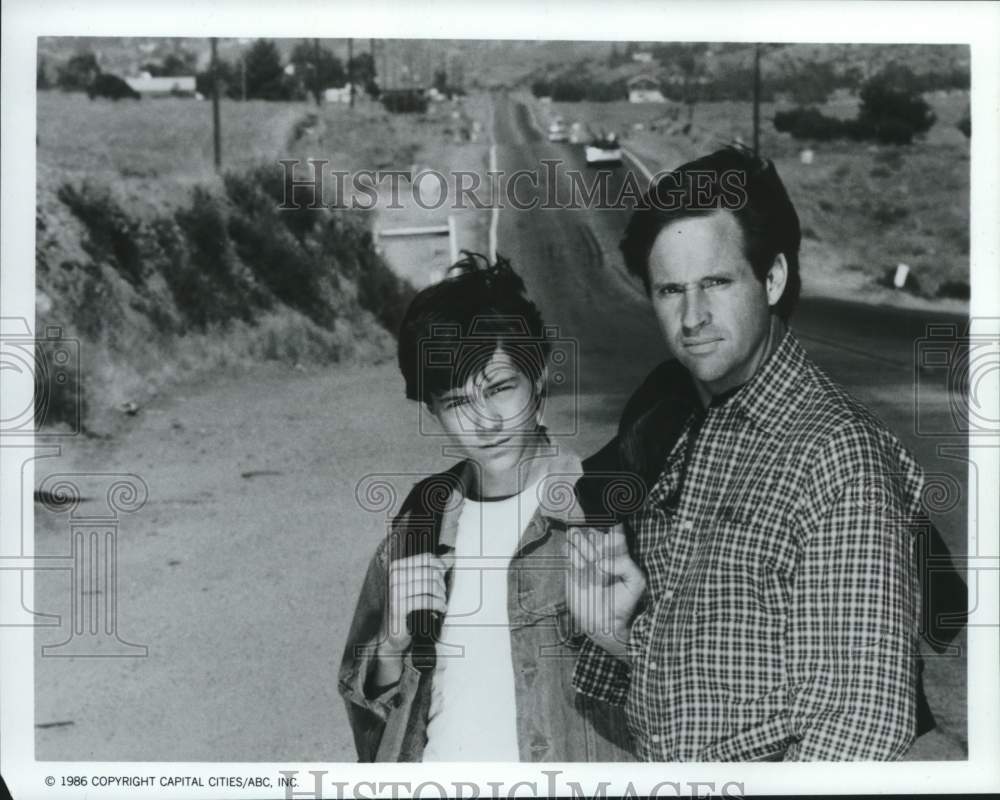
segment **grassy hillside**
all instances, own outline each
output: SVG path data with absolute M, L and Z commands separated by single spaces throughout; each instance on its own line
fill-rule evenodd
M 270 358 L 301 366 L 386 358 L 395 350 L 392 336 L 412 289 L 397 279 L 373 247 L 368 214 L 343 210 L 277 210 L 285 189 L 277 159 L 298 153 L 304 108 L 283 104 L 226 105 L 228 169 L 221 178 L 211 170 L 209 106 L 194 100 L 131 103 L 91 102 L 78 96 L 40 93 L 36 228 L 37 328 L 55 324 L 80 341 L 82 386 L 62 385 L 43 422 L 53 424 L 69 416 L 75 391 L 83 393 L 88 431 L 109 431 L 123 404 L 138 404 L 176 380 Z

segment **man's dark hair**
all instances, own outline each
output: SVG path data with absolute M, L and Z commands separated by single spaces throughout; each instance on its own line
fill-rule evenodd
M 648 294 L 650 290 L 649 256 L 657 236 L 669 224 L 680 219 L 711 214 L 719 210 L 730 210 L 743 230 L 745 254 L 757 278 L 763 282 L 777 254 L 783 254 L 789 266 L 786 287 L 774 310 L 785 321 L 790 316 L 800 292 L 799 253 L 801 234 L 798 217 L 772 161 L 757 158 L 746 147 L 730 146 L 683 165 L 657 179 L 643 196 L 631 217 L 620 245 L 628 270 L 642 279 Z
M 462 385 L 470 375 L 477 374 L 499 347 L 531 381 L 535 381 L 542 375 L 551 344 L 544 334 L 544 324 L 538 308 L 527 298 L 523 281 L 514 271 L 507 260 L 498 255 L 494 264 L 481 254 L 464 251 L 465 257 L 450 267 L 445 279 L 422 290 L 412 301 L 401 324 L 398 341 L 398 363 L 405 381 L 406 398 L 428 403 L 436 396 Z

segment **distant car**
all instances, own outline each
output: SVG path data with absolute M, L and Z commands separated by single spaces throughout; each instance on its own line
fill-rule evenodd
M 569 138 L 568 132 L 564 124 L 558 120 L 549 125 L 548 132 L 548 140 L 551 142 L 567 142 Z
M 588 166 L 607 164 L 622 164 L 622 151 L 616 136 L 612 134 L 596 137 L 590 143 L 585 146 L 585 158 Z

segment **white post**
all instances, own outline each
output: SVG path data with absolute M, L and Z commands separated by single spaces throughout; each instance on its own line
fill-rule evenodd
M 456 263 L 459 257 L 459 252 L 455 219 L 453 215 L 448 215 L 449 250 L 450 256 L 449 266 Z

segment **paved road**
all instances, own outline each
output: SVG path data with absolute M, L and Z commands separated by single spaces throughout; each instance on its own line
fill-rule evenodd
M 555 211 L 505 210 L 500 217 L 497 249 L 510 255 L 549 320 L 558 325 L 562 336 L 578 341 L 581 399 L 578 415 L 581 433 L 574 443 L 584 453 L 591 452 L 614 423 L 625 399 L 651 367 L 665 357 L 662 341 L 645 297 L 625 272 L 616 246 L 630 213 L 627 209 L 578 209 Z M 810 296 L 807 285 L 791 325 L 809 352 L 826 371 L 871 408 L 900 436 L 945 494 L 934 498 L 943 512 L 934 516 L 951 551 L 962 556 L 966 551 L 967 448 L 956 434 L 950 411 L 956 395 L 947 388 L 947 369 L 915 371 L 915 355 L 930 326 L 965 328 L 966 320 L 951 314 L 905 310 Z M 540 170 L 540 197 L 570 197 L 571 169 L 590 176 L 579 145 L 547 142 L 539 133 L 533 114 L 515 99 L 498 94 L 494 125 L 498 167 L 510 174 L 517 170 Z M 936 659 L 929 667 L 928 692 L 943 728 L 957 743 L 965 744 L 965 686 L 964 659 Z M 628 161 L 610 175 L 608 197 L 618 197 L 628 169 L 634 170 L 637 184 L 646 185 L 641 173 Z M 546 180 L 553 172 L 541 165 L 552 158 L 562 161 L 555 192 Z M 572 424 L 561 417 L 574 411 L 564 396 L 556 414 L 562 428 Z M 667 151 L 652 170 L 678 163 Z M 919 432 L 953 433 L 949 436 L 919 435 Z

